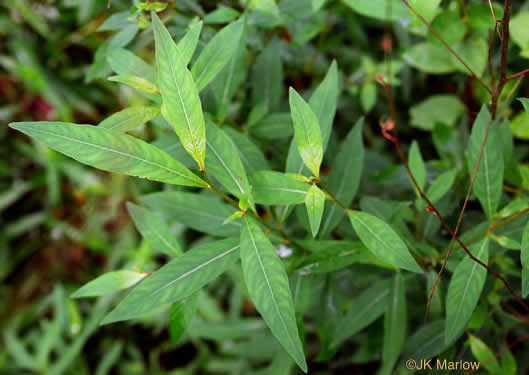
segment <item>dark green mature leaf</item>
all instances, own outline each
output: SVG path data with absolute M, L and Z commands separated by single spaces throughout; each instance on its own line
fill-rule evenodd
M 166 223 L 158 215 L 143 207 L 127 202 L 127 208 L 138 230 L 153 249 L 157 250 L 171 257 L 175 257 L 182 254 L 182 250 L 179 244 L 174 237 Z
M 364 149 L 362 137 L 362 132 L 364 120 L 361 118 L 342 143 L 335 159 L 334 164 L 328 179 L 328 185 L 330 190 L 340 202 L 347 206 L 351 204 L 360 184 L 362 174 L 364 165 Z M 321 231 L 321 237 L 329 235 L 334 228 L 339 224 L 345 214 L 342 208 L 338 206 L 335 202 L 327 201 Z
M 401 272 L 397 272 L 394 277 L 391 291 L 387 303 L 387 309 L 385 313 L 384 328 L 383 365 L 382 373 L 390 374 L 398 359 L 406 339 L 407 323 L 406 290 L 404 277 Z
M 117 307 L 106 316 L 102 323 L 103 324 L 126 320 L 142 316 L 159 308 L 184 299 L 190 296 L 211 281 L 215 279 L 237 261 L 238 257 L 239 241 L 236 237 L 207 243 L 189 251 L 164 266 L 145 279 L 136 287 L 119 303 Z
M 254 69 L 252 73 L 252 96 L 254 105 L 263 104 L 267 107 L 270 112 L 277 111 L 282 97 L 283 77 L 283 73 L 281 59 L 281 54 L 277 52 L 280 50 L 280 41 L 273 39 L 257 58 L 254 65 Z
M 351 307 L 347 313 L 343 317 L 341 324 L 337 324 L 337 330 L 334 334 L 334 338 L 332 346 L 336 347 L 349 338 L 368 326 L 380 317 L 386 311 L 388 304 L 388 299 L 391 293 L 391 284 L 390 280 L 378 280 L 375 284 L 353 299 L 351 303 Z
M 464 331 L 479 300 L 486 278 L 487 270 L 479 264 L 466 256 L 458 265 L 455 270 L 449 285 L 446 300 L 446 312 L 445 341 L 447 344 L 455 341 Z M 489 240 L 488 237 L 470 249 L 473 255 L 484 263 L 488 264 L 488 254 Z
M 177 343 L 182 337 L 186 329 L 191 323 L 195 315 L 198 306 L 199 292 L 194 292 L 196 293 L 182 301 L 172 304 L 169 316 L 169 333 L 173 343 Z
M 162 114 L 173 127 L 187 151 L 197 162 L 201 170 L 203 170 L 206 150 L 206 133 L 201 103 L 191 72 L 186 67 L 186 63 L 166 28 L 155 13 L 152 14 L 155 38 L 156 52 L 156 59 L 158 71 L 158 84 L 163 99 Z
M 139 273 L 126 270 L 116 271 L 106 273 L 100 276 L 86 284 L 71 295 L 71 298 L 93 297 L 102 296 L 124 289 L 131 287 L 148 275 L 145 273 Z
M 237 151 L 233 146 L 232 142 L 222 129 L 218 128 L 214 123 L 207 121 L 206 126 L 208 134 L 207 145 L 206 166 L 206 171 L 212 176 L 219 180 L 228 191 L 239 198 L 245 198 L 253 209 L 255 209 L 250 185 L 242 162 Z
M 293 124 L 295 132 L 295 137 L 297 144 L 299 153 L 303 161 L 315 177 L 319 178 L 319 172 L 323 156 L 323 150 L 320 127 L 316 116 L 310 107 L 294 89 L 290 88 L 290 94 L 289 99 Z
M 270 169 L 270 167 L 263 152 L 247 135 L 237 131 L 232 128 L 227 128 L 223 131 L 229 136 L 233 146 L 238 153 L 240 158 L 244 165 L 246 171 L 251 172 Z
M 141 197 L 141 201 L 152 208 L 156 211 L 160 212 L 170 219 L 175 220 L 193 229 L 214 235 L 227 237 L 240 234 L 241 223 L 237 221 L 233 221 L 224 225 L 225 219 L 232 215 L 236 210 L 232 207 L 216 199 L 192 193 L 176 192 L 161 192 L 146 195 Z
M 116 113 L 102 121 L 98 126 L 110 130 L 121 132 L 126 132 L 134 129 L 144 124 L 160 114 L 160 109 L 153 107 L 145 107 L 137 106 L 128 108 Z
M 122 48 L 119 48 L 109 52 L 107 59 L 113 71 L 122 76 L 136 76 L 145 79 L 153 84 L 156 82 L 156 74 L 154 68 L 143 60 L 130 51 Z
M 491 124 L 491 118 L 486 106 L 483 106 L 479 114 L 474 123 L 467 151 L 468 170 L 471 178 L 477 164 L 487 129 L 490 128 L 489 133 L 473 188 L 473 192 L 478 198 L 485 212 L 490 220 L 492 220 L 497 211 L 503 188 L 503 175 L 504 167 L 503 154 L 496 127 Z
M 196 62 L 193 64 L 192 72 L 198 91 L 200 91 L 210 83 L 215 77 L 226 65 L 237 51 L 244 28 L 244 19 L 239 20 L 231 23 L 218 32 L 208 43 L 202 51 Z
M 128 135 L 118 133 L 102 128 L 86 125 L 79 125 L 56 122 L 21 122 L 9 124 L 11 127 L 37 139 L 52 148 L 85 164 L 104 170 L 141 177 L 172 184 L 204 187 L 208 185 L 177 161 L 164 152 L 138 139 Z
M 307 193 L 305 197 L 305 204 L 313 237 L 316 237 L 320 226 L 324 208 L 325 200 L 325 193 L 321 190 L 314 183 Z
M 411 125 L 420 129 L 430 131 L 434 129 L 436 123 L 442 123 L 451 127 L 454 126 L 458 118 L 463 114 L 465 109 L 463 104 L 460 99 L 452 95 L 433 95 L 410 109 Z
M 405 269 L 413 272 L 422 273 L 422 271 L 410 253 L 406 245 L 389 225 L 375 216 L 362 212 L 349 210 L 348 212 L 351 223 L 355 231 L 364 245 L 380 259 L 399 268 Z
M 307 366 L 296 322 L 294 307 L 287 274 L 281 261 L 270 241 L 255 221 L 246 215 L 241 233 L 241 259 L 244 276 L 251 299 L 272 332 L 285 349 L 294 359 L 303 371 L 307 373 Z
M 304 203 L 306 195 L 310 187 L 307 183 L 299 181 L 287 175 L 280 172 L 270 171 L 261 171 L 252 173 L 248 176 L 250 184 L 252 187 L 253 196 L 257 204 L 277 205 L 298 204 Z
M 522 267 L 522 297 L 526 298 L 529 293 L 529 222 L 527 222 L 524 229 L 522 239 L 521 247 L 520 256 Z
M 445 343 L 444 336 L 444 332 L 445 320 L 439 320 L 426 325 L 416 331 L 407 342 L 405 358 L 413 359 L 417 361 L 423 360 L 427 360 L 441 353 L 447 349 L 449 345 Z

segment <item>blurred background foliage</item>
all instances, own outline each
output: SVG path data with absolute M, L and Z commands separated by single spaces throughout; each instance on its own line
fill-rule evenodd
M 98 171 L 80 164 L 8 128 L 7 122 L 29 120 L 54 120 L 93 124 L 128 106 L 148 103 L 144 93 L 106 79 L 122 62 L 112 62 L 111 52 L 124 47 L 151 63 L 154 59 L 153 34 L 137 0 L 0 0 L 0 268 L 0 328 L 3 334 L 0 350 L 0 374 L 143 374 L 256 373 L 287 374 L 293 366 L 288 358 L 277 354 L 278 346 L 246 298 L 237 268 L 200 293 L 198 314 L 182 340 L 178 327 L 167 327 L 167 313 L 129 323 L 98 327 L 99 320 L 117 300 L 115 294 L 95 301 L 68 299 L 72 291 L 103 273 L 120 268 L 149 273 L 167 261 L 142 240 L 128 214 L 125 201 L 136 201 L 139 195 L 164 189 L 161 184 Z M 214 88 L 202 94 L 203 106 L 220 121 L 236 125 L 265 151 L 267 160 L 257 160 L 283 171 L 292 130 L 285 98 L 288 85 L 308 93 L 320 82 L 332 60 L 338 60 L 343 86 L 329 149 L 334 149 L 358 118 L 365 115 L 366 163 L 370 168 L 361 185 L 362 198 L 358 203 L 362 209 L 382 209 L 389 220 L 398 213 L 407 220 L 414 212 L 397 200 L 408 196 L 411 187 L 390 146 L 380 135 L 378 121 L 387 114 L 386 97 L 376 79 L 390 80 L 395 85 L 402 140 L 418 139 L 432 180 L 448 166 L 461 166 L 469 128 L 487 94 L 398 1 L 393 1 L 394 45 L 384 38 L 385 0 L 363 8 L 356 0 L 207 1 L 179 0 L 170 2 L 162 17 L 176 40 L 198 19 L 204 20 L 199 49 L 223 26 L 250 6 L 247 52 L 239 77 L 241 84 L 227 110 L 217 104 Z M 494 25 L 486 1 L 432 1 L 437 6 L 423 8 L 424 17 L 469 60 L 469 64 L 488 82 L 486 49 Z M 363 333 L 350 348 L 335 356 L 320 349 L 318 342 L 325 342 L 325 325 L 313 326 L 316 321 L 332 326 L 333 314 L 324 311 L 305 324 L 312 373 L 376 373 L 382 336 Z M 302 293 L 336 298 L 326 309 L 347 299 L 379 277 L 372 268 L 357 265 L 335 272 L 330 279 L 323 277 Z M 516 139 L 516 159 L 526 161 L 529 117 L 508 93 L 529 97 L 529 84 L 512 81 L 504 89 L 505 111 Z M 529 55 L 529 2 L 516 2 L 510 67 L 514 72 L 525 69 Z M 132 133 L 144 139 L 162 141 L 169 127 L 160 116 Z M 438 203 L 443 214 L 453 218 L 457 213 L 457 203 L 467 187 L 463 182 Z M 170 228 L 184 249 L 201 240 L 199 233 L 173 222 Z M 269 114 L 253 104 L 259 103 L 260 88 L 266 78 L 275 86 Z M 507 180 L 520 191 L 529 190 L 529 166 L 522 164 Z M 423 236 L 439 241 L 439 223 L 423 217 L 420 225 L 429 227 Z M 425 303 L 423 285 L 409 285 L 410 302 Z M 335 235 L 339 238 L 352 234 L 348 225 L 340 225 Z M 394 49 L 389 76 L 383 52 Z M 494 3 L 497 17 L 501 17 L 502 4 Z M 499 266 L 508 273 L 512 265 L 507 261 Z M 350 282 L 353 272 L 361 273 L 363 278 Z M 423 251 L 427 254 L 437 251 L 425 244 Z M 464 224 L 465 230 L 476 224 L 477 219 Z M 326 166 L 332 165 L 333 152 L 327 157 Z

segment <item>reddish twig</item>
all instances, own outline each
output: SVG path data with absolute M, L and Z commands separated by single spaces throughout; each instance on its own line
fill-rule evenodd
M 509 81 L 525 75 L 525 74 L 529 73 L 529 69 L 527 69 L 525 70 L 520 72 L 516 74 L 510 76 L 506 78 L 506 81 Z

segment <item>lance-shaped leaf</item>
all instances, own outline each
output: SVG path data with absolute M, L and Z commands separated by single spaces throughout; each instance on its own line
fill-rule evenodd
M 340 146 L 339 152 L 335 159 L 334 164 L 328 179 L 328 186 L 338 200 L 348 207 L 351 204 L 358 189 L 361 179 L 364 163 L 364 149 L 362 137 L 363 121 L 361 117 Z M 325 207 L 324 216 L 321 229 L 321 236 L 327 236 L 340 222 L 345 214 L 342 208 L 338 206 L 335 202 L 327 201 Z
M 380 280 L 352 300 L 351 307 L 342 318 L 342 324 L 337 324 L 337 330 L 334 335 L 332 346 L 336 347 L 349 338 L 368 326 L 380 317 L 386 311 L 387 303 L 391 290 L 391 284 L 390 280 Z
M 479 361 L 478 365 L 482 365 L 489 373 L 494 374 L 502 374 L 505 372 L 502 372 L 497 358 L 498 356 L 481 340 L 474 335 L 470 335 L 469 340 L 471 350 L 475 358 Z
M 200 22 L 193 23 L 189 29 L 185 34 L 179 41 L 177 45 L 177 48 L 181 55 L 182 59 L 186 66 L 188 65 L 195 52 L 199 39 L 203 23 L 202 21 L 198 21 Z
M 419 187 L 423 190 L 426 182 L 426 168 L 417 142 L 413 141 L 409 151 L 408 159 L 409 161 L 409 167 Z
M 207 44 L 194 64 L 192 69 L 192 73 L 195 80 L 197 89 L 200 91 L 210 83 L 215 77 L 226 65 L 237 51 L 244 28 L 244 19 L 239 20 L 231 23 L 218 32 Z
M 497 130 L 495 126 L 491 124 L 485 147 L 482 156 L 478 172 L 474 183 L 473 192 L 478 198 L 484 211 L 491 220 L 495 214 L 499 204 L 503 188 L 503 179 L 504 165 L 502 147 L 500 143 L 500 139 L 497 135 Z M 480 155 L 482 145 L 491 120 L 490 114 L 485 106 L 483 106 L 474 123 L 467 151 L 467 156 L 469 175 L 472 177 Z
M 283 83 L 283 73 L 281 59 L 281 54 L 277 52 L 280 51 L 281 45 L 279 40 L 273 39 L 266 47 L 256 59 L 253 69 L 252 76 L 252 99 L 253 105 L 264 104 L 268 109 L 270 113 L 278 110 L 281 102 Z
M 234 213 L 236 209 L 216 199 L 197 194 L 180 192 L 162 192 L 145 195 L 139 199 L 148 206 L 161 213 L 165 216 L 198 231 L 218 236 L 234 236 L 240 234 L 241 223 L 238 221 L 234 221 L 224 224 L 224 221 Z
M 338 71 L 336 61 L 333 61 L 323 81 L 319 85 L 311 96 L 309 101 L 309 105 L 318 119 L 320 127 L 323 149 L 326 149 L 331 134 L 332 126 L 337 107 L 338 97 L 340 93 L 340 88 L 338 78 Z
M 169 334 L 173 343 L 177 343 L 183 335 L 186 329 L 190 324 L 194 317 L 198 306 L 199 292 L 194 292 L 196 293 L 182 301 L 172 305 L 169 316 Z
M 464 331 L 479 300 L 486 278 L 487 270 L 479 264 L 467 256 L 457 265 L 452 277 L 448 289 L 446 301 L 445 343 L 453 343 Z M 488 264 L 488 255 L 489 239 L 487 237 L 470 249 L 473 255 L 482 262 Z
M 128 288 L 134 285 L 148 275 L 145 273 L 141 273 L 125 270 L 120 271 L 115 271 L 106 273 L 93 280 L 86 284 L 71 295 L 71 298 L 93 297 L 102 296 L 124 289 Z
M 181 255 L 182 251 L 180 246 L 174 237 L 166 223 L 162 219 L 160 216 L 145 208 L 134 204 L 130 202 L 127 202 L 127 208 L 138 230 L 151 247 L 171 257 L 175 257 Z
M 409 251 L 406 245 L 389 225 L 375 216 L 363 212 L 350 210 L 348 212 L 351 223 L 356 233 L 365 246 L 381 260 L 399 268 L 405 269 L 413 272 L 422 273 L 422 271 Z
M 387 309 L 385 313 L 384 326 L 383 364 L 382 370 L 382 374 L 391 374 L 391 373 L 400 354 L 406 339 L 407 321 L 406 299 L 405 290 L 405 280 L 401 272 L 397 272 L 394 277 L 390 294 L 387 303 Z
M 185 253 L 167 264 L 146 278 L 125 297 L 112 312 L 107 315 L 101 324 L 105 324 L 139 317 L 162 307 L 187 298 L 211 281 L 215 279 L 232 265 L 238 258 L 239 241 L 236 237 L 207 243 Z
M 206 137 L 205 124 L 200 99 L 191 73 L 187 68 L 181 53 L 163 24 L 155 13 L 152 14 L 155 38 L 156 58 L 158 73 L 158 84 L 163 100 L 162 113 L 168 122 L 172 125 L 188 153 L 196 160 L 201 170 L 203 171 L 206 148 Z
M 307 183 L 299 181 L 283 173 L 274 171 L 261 171 L 252 173 L 248 176 L 252 190 L 255 202 L 261 204 L 273 205 L 300 204 L 304 202 L 307 193 L 310 187 Z
M 307 193 L 304 200 L 306 208 L 313 237 L 317 235 L 320 226 L 324 208 L 325 199 L 325 195 L 316 185 L 312 185 L 312 186 Z
M 296 140 L 299 153 L 304 163 L 314 175 L 319 178 L 319 171 L 323 156 L 323 151 L 320 127 L 316 116 L 310 107 L 294 89 L 290 88 L 289 94 L 289 99 Z
M 130 51 L 122 48 L 118 48 L 109 52 L 107 59 L 113 71 L 122 76 L 134 76 L 142 78 L 148 81 L 152 84 L 156 83 L 155 74 L 156 74 L 154 68 L 143 60 Z
M 145 96 L 152 100 L 156 102 L 160 102 L 159 92 L 158 88 L 153 84 L 147 80 L 143 78 L 135 76 L 127 75 L 118 75 L 107 78 L 110 81 L 115 82 L 122 83 L 131 87 L 138 90 L 143 91 Z
M 252 301 L 274 335 L 303 371 L 308 371 L 301 341 L 299 336 L 292 297 L 287 274 L 281 261 L 271 243 L 254 219 L 245 215 L 241 235 L 241 260 L 245 280 Z
M 522 268 L 522 297 L 525 298 L 529 293 L 529 221 L 525 226 L 522 237 L 520 256 Z
M 238 153 L 229 137 L 225 134 L 223 130 L 210 121 L 206 121 L 208 136 L 207 143 L 206 170 L 209 174 L 217 179 L 231 193 L 239 198 L 245 198 L 253 209 L 255 209 L 250 186 L 246 174 L 244 167 Z
M 149 107 L 137 106 L 128 108 L 114 114 L 101 122 L 98 126 L 106 129 L 121 132 L 126 132 L 134 129 L 144 124 L 160 114 L 160 110 L 155 107 Z
M 207 184 L 177 161 L 172 158 L 166 153 L 137 138 L 124 134 L 117 133 L 106 129 L 89 125 L 79 125 L 57 122 L 22 122 L 9 124 L 10 126 L 44 143 L 50 147 L 85 164 L 104 170 L 141 177 L 172 184 L 205 187 Z
M 239 156 L 244 165 L 245 169 L 249 172 L 271 169 L 262 150 L 251 140 L 247 134 L 244 134 L 228 126 L 224 131 L 229 136 L 233 146 L 239 154 Z

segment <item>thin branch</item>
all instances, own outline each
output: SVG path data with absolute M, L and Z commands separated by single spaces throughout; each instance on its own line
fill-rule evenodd
M 509 81 L 525 75 L 525 74 L 529 73 L 529 69 L 527 69 L 525 70 L 513 75 L 506 78 L 506 81 Z
M 458 53 L 453 50 L 450 46 L 431 26 L 408 2 L 408 0 L 402 0 L 403 3 L 414 13 L 441 42 L 452 54 L 460 62 L 461 62 L 473 77 L 475 79 L 491 94 L 494 93 L 474 72 L 464 61 L 459 55 Z

